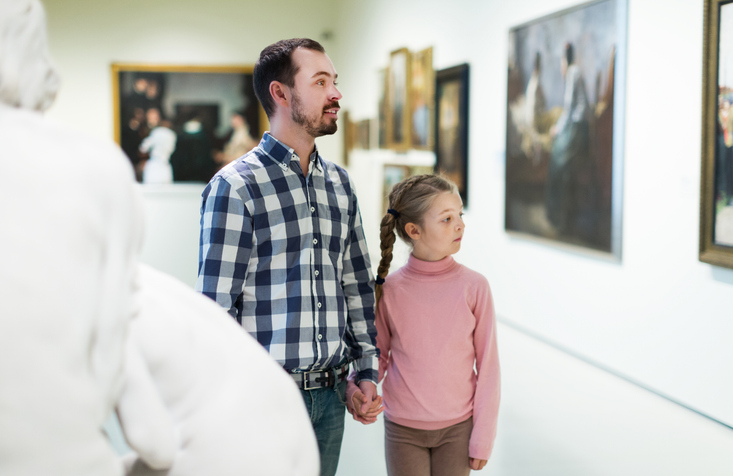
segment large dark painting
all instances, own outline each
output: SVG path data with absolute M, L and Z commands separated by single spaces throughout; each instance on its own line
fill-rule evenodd
M 207 182 L 220 168 L 244 154 L 258 143 L 267 124 L 266 117 L 254 94 L 251 66 L 234 67 L 172 66 L 112 64 L 115 125 L 115 138 L 134 166 L 137 180 L 146 184 L 164 184 L 178 182 Z
M 705 0 L 705 15 L 703 85 L 702 173 L 701 193 L 700 261 L 733 268 L 733 1 Z
M 604 0 L 585 4 L 512 28 L 509 35 L 507 98 L 506 174 L 505 226 L 507 230 L 611 254 L 620 258 L 621 238 L 621 172 L 623 101 L 623 74 L 626 22 L 626 4 L 621 0 Z

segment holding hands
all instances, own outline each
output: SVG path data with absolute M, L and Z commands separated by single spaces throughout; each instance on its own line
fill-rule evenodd
M 378 415 L 383 412 L 382 397 L 377 394 L 376 384 L 368 381 L 361 381 L 357 387 L 353 380 L 354 374 L 349 376 L 347 385 L 346 398 L 347 409 L 354 419 L 366 425 L 376 422 Z

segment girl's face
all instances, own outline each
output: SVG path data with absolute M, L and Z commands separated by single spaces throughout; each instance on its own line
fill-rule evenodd
M 443 192 L 437 196 L 423 218 L 423 225 L 411 223 L 406 224 L 406 230 L 413 242 L 413 255 L 417 258 L 424 261 L 438 261 L 459 251 L 465 227 L 462 217 L 463 213 L 463 206 L 461 198 L 457 193 Z

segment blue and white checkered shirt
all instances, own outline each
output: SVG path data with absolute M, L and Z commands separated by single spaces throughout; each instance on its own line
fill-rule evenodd
M 219 303 L 289 371 L 331 368 L 346 360 L 355 362 L 359 380 L 377 381 L 378 373 L 373 283 L 370 262 L 353 185 L 344 169 L 322 159 L 317 150 L 310 156 L 309 173 L 304 175 L 295 151 L 266 132 L 258 146 L 217 173 L 202 193 L 199 271 L 196 289 Z

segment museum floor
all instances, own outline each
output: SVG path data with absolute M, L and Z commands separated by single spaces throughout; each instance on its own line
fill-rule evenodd
M 498 434 L 493 455 L 485 469 L 471 474 L 496 476 L 733 476 L 733 430 L 553 348 L 506 325 L 499 324 L 498 333 L 502 375 L 502 397 Z M 338 476 L 385 476 L 382 421 L 363 427 L 348 416 Z M 111 423 L 110 435 L 114 446 L 121 453 L 128 451 L 117 425 Z
M 502 371 L 502 399 L 498 435 L 493 455 L 485 470 L 471 474 L 498 476 L 720 476 L 733 474 L 733 431 L 706 418 L 555 349 L 501 323 L 498 332 Z M 366 427 L 348 419 L 338 476 L 385 476 L 382 422 Z

